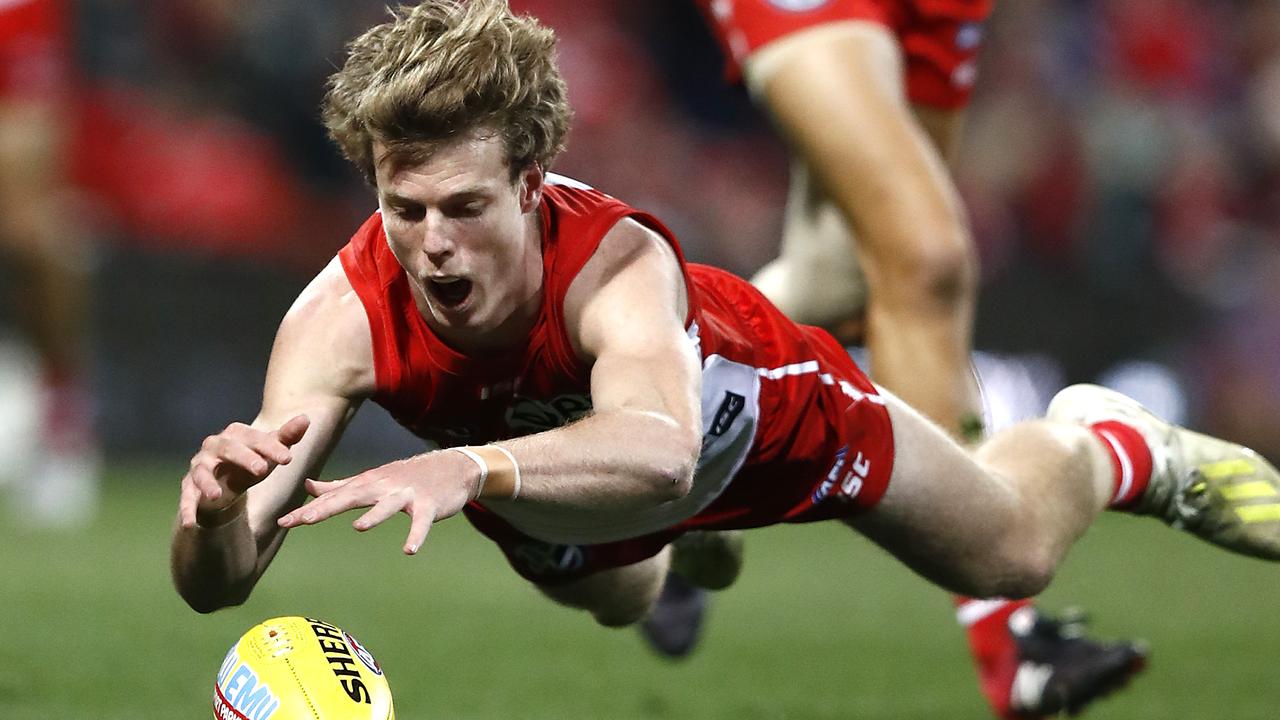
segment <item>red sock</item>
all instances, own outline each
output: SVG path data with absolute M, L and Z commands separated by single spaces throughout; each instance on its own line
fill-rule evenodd
M 1115 488 L 1110 504 L 1112 508 L 1125 508 L 1141 497 L 1149 482 L 1153 468 L 1153 458 L 1150 449 L 1141 434 L 1133 427 L 1117 421 L 1105 421 L 1088 426 L 1103 442 L 1113 463 Z
M 1010 695 L 1013 681 L 1020 660 L 1017 646 L 1008 627 L 1009 616 L 1018 609 L 1031 605 L 1031 600 L 979 599 L 954 596 L 958 621 L 965 626 L 971 652 L 977 668 L 980 688 L 989 703 L 999 716 L 1004 717 L 1009 711 Z

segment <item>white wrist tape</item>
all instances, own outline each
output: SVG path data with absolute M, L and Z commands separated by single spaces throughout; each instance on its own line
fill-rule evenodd
M 510 461 L 513 469 L 514 479 L 510 499 L 514 500 L 519 496 L 522 484 L 520 468 L 518 463 L 510 451 L 503 447 L 498 445 L 489 445 L 504 454 Z
M 454 447 L 449 449 L 461 453 L 473 461 L 480 468 L 480 476 L 475 494 L 472 499 L 479 498 L 484 488 L 489 472 L 489 468 L 488 464 L 482 456 L 468 448 L 464 447 Z
M 480 469 L 480 478 L 475 499 L 483 497 L 495 499 L 514 500 L 519 496 L 522 483 L 519 465 L 510 451 L 498 445 L 481 445 L 452 447 L 447 449 L 456 451 L 471 459 Z

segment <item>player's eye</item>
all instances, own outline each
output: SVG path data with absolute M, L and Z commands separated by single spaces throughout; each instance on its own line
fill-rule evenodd
M 453 206 L 451 209 L 450 215 L 454 217 L 463 218 L 473 218 L 478 217 L 484 212 L 485 204 L 481 201 L 470 201 Z
M 396 217 L 401 220 L 408 222 L 417 222 L 421 220 L 425 217 L 425 208 L 420 205 L 393 205 L 392 210 Z

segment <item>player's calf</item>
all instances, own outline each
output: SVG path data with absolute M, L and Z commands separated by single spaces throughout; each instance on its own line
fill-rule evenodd
M 727 531 L 694 531 L 686 533 L 672 543 L 672 555 L 671 570 L 680 575 L 693 586 L 709 590 L 722 590 L 734 583 L 739 575 L 743 564 L 744 544 L 742 531 L 731 530 Z
M 559 604 L 588 611 L 599 624 L 606 627 L 625 627 L 635 624 L 648 616 L 658 600 L 670 562 L 671 550 L 665 549 L 657 555 L 634 564 L 602 571 L 568 583 L 537 585 L 542 593 Z

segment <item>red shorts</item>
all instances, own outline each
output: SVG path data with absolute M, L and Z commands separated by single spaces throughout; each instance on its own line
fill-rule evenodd
M 906 93 L 912 102 L 944 109 L 957 109 L 967 104 L 976 78 L 976 60 L 983 41 L 983 25 L 992 11 L 993 0 L 697 0 L 726 53 L 729 75 L 736 80 L 741 74 L 740 64 L 756 50 L 773 41 L 798 31 L 841 20 L 864 20 L 880 23 L 894 33 L 902 47 L 906 66 Z
M 0 101 L 8 99 L 29 100 L 51 100 L 64 98 L 69 92 L 72 79 L 71 64 L 71 51 L 63 3 L 59 0 L 0 0 Z
M 498 545 L 514 569 L 523 577 L 538 584 L 556 584 L 572 581 L 603 570 L 629 565 L 656 555 L 666 545 L 689 530 L 743 529 L 785 523 L 802 523 L 853 517 L 876 505 L 886 491 L 893 465 L 893 433 L 888 411 L 872 384 L 833 338 L 816 328 L 803 328 L 814 342 L 828 391 L 799 408 L 806 419 L 771 438 L 761 430 L 745 465 L 721 495 L 702 512 L 668 529 L 630 539 L 598 544 L 555 544 L 532 538 L 475 502 L 463 509 L 470 523 Z M 790 442 L 792 449 L 782 454 L 762 448 L 778 442 Z M 805 382 L 804 374 L 778 378 L 781 384 Z M 774 453 L 771 460 L 759 461 L 763 452 Z M 762 400 L 761 413 L 769 412 Z

